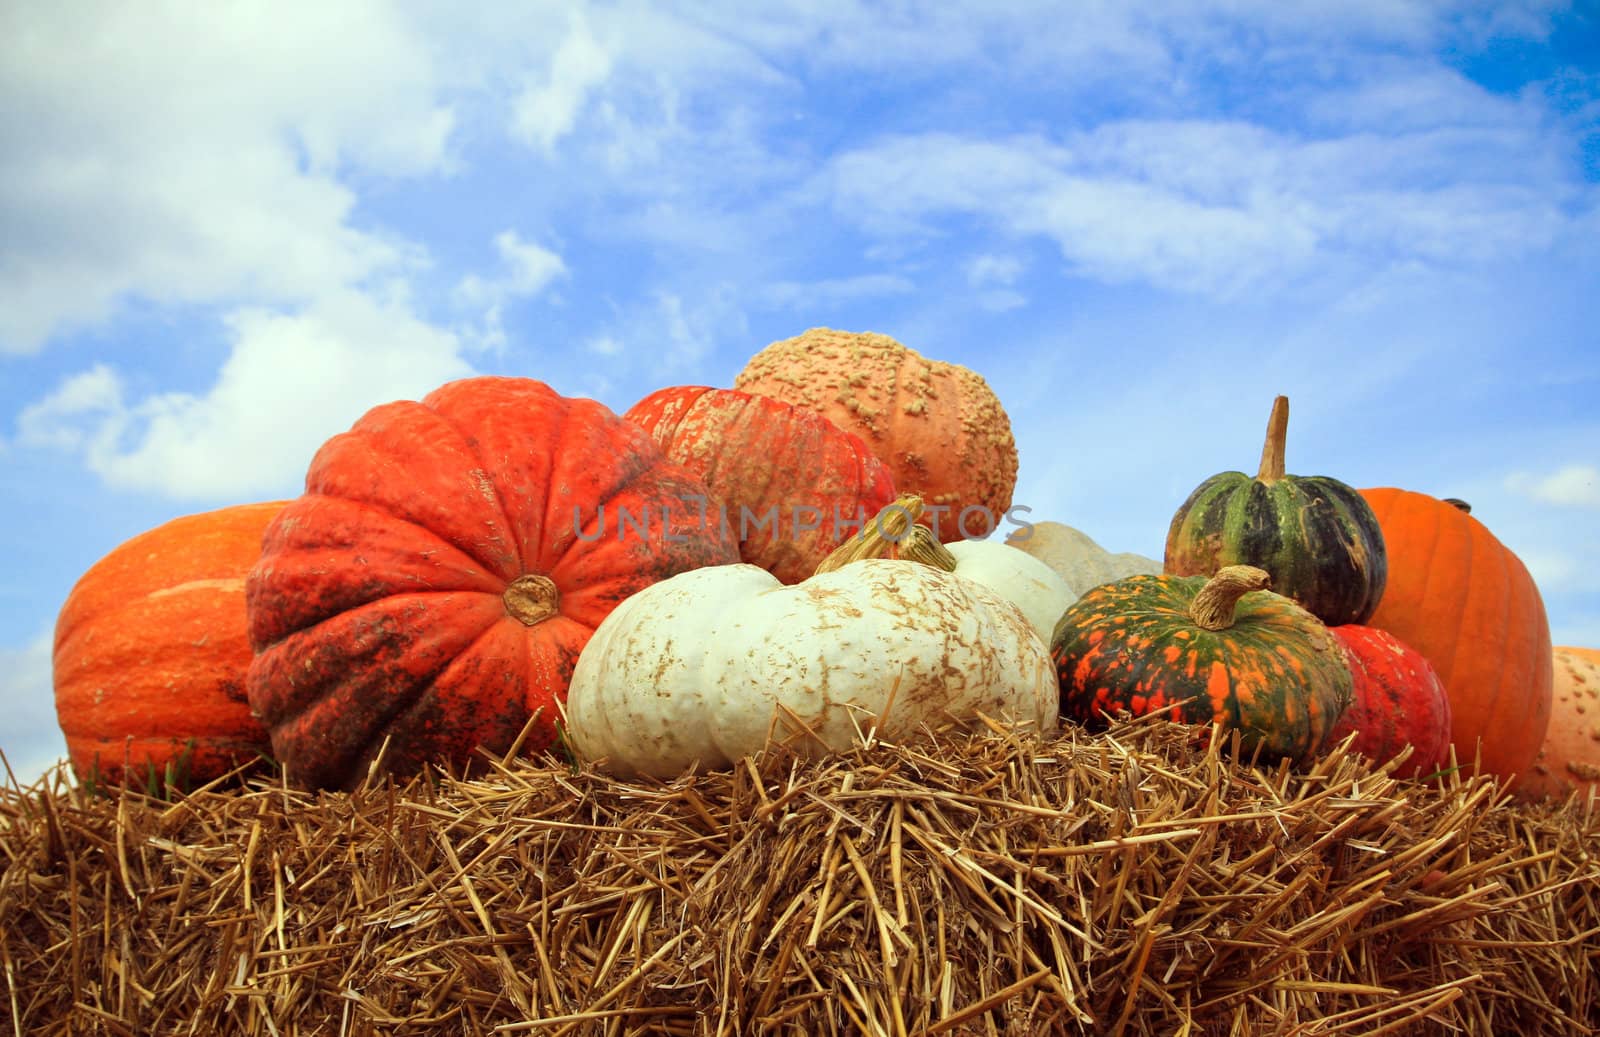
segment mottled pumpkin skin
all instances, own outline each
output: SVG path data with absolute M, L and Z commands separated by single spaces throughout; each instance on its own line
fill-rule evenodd
M 1552 712 L 1543 746 L 1526 778 L 1518 786 L 1519 794 L 1526 799 L 1552 797 L 1559 800 L 1577 792 L 1581 798 L 1600 794 L 1600 649 L 1558 645 L 1553 650 L 1553 691 Z
M 755 355 L 735 379 L 734 387 L 815 410 L 845 430 L 861 437 L 888 467 L 897 492 L 918 495 L 931 507 L 925 519 L 946 543 L 964 538 L 964 532 L 978 539 L 1003 523 L 1017 482 L 1018 457 L 1009 419 L 997 396 L 979 374 L 963 366 L 928 359 L 886 335 L 814 328 L 797 337 L 772 343 Z M 965 532 L 960 526 L 961 512 L 973 507 Z
M 1475 517 L 1451 504 L 1425 494 L 1393 488 L 1362 489 L 1383 530 L 1390 571 L 1385 595 L 1367 625 L 1385 629 L 1427 657 L 1449 695 L 1456 760 L 1469 770 L 1481 750 L 1482 772 L 1506 778 L 1527 774 L 1542 745 L 1551 714 L 1552 646 L 1543 600 L 1526 566 Z
M 660 579 L 699 566 L 737 562 L 737 552 L 716 524 L 704 525 L 695 502 L 706 487 L 664 456 L 645 432 L 595 401 L 565 398 L 534 379 L 485 377 L 448 383 L 423 399 L 380 405 L 321 448 L 310 465 L 304 494 L 286 507 L 269 529 L 248 586 L 249 632 L 257 653 L 249 672 L 249 695 L 291 780 L 312 787 L 351 787 L 361 780 L 388 738 L 382 769 L 405 774 L 431 762 L 462 768 L 482 749 L 504 753 L 536 712 L 524 749 L 541 750 L 556 738 L 557 711 L 579 653 L 599 623 L 623 598 Z M 531 583 L 554 593 L 540 611 L 518 590 Z
M 772 572 L 783 584 L 796 584 L 814 573 L 820 561 L 895 498 L 889 471 L 860 438 L 848 433 L 814 411 L 751 393 L 698 386 L 664 388 L 642 399 L 623 415 L 649 432 L 666 454 L 704 482 L 712 497 L 711 518 L 725 520 L 738 543 L 742 560 Z
M 244 581 L 260 554 L 263 532 L 285 504 L 277 501 L 235 506 L 178 518 L 125 541 L 86 571 L 69 594 L 57 619 L 53 652 L 53 681 L 57 713 L 74 771 L 83 778 L 110 785 L 162 781 L 169 766 L 191 786 L 209 781 L 268 752 L 267 731 L 251 712 L 245 689 L 252 653 L 247 627 Z
M 1244 564 L 1258 567 L 1271 574 L 1273 591 L 1293 598 L 1328 625 L 1365 622 L 1377 608 L 1387 582 L 1386 552 L 1381 528 L 1358 490 L 1330 477 L 1286 475 L 1270 483 L 1240 472 L 1227 472 L 1212 476 L 1195 489 L 1174 515 L 1167 536 L 1164 565 L 1167 572 L 1178 575 L 1208 575 L 1227 565 Z
M 1328 737 L 1331 745 L 1354 733 L 1351 749 L 1381 764 L 1389 761 L 1408 745 L 1414 747 L 1411 756 L 1394 771 L 1397 777 L 1412 777 L 1432 775 L 1449 764 L 1451 717 L 1448 697 L 1438 675 L 1424 656 L 1386 631 L 1363 625 L 1349 624 L 1330 628 L 1347 652 L 1353 678 L 1353 700 Z
M 1090 589 L 1066 610 L 1056 627 L 1051 646 L 1061 687 L 1063 716 L 1091 726 L 1120 711 L 1138 716 L 1163 711 L 1174 721 L 1206 725 L 1219 721 L 1227 730 L 1238 730 L 1247 753 L 1259 747 L 1265 759 L 1286 758 L 1302 762 L 1313 756 L 1350 700 L 1353 680 L 1341 649 L 1320 621 L 1288 598 L 1266 590 L 1248 593 L 1238 600 L 1233 626 L 1219 631 L 1204 630 L 1188 613 L 1206 578 L 1163 575 L 1137 575 Z

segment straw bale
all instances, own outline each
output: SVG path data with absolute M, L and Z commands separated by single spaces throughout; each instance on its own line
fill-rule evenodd
M 1094 736 L 1074 727 L 1045 742 L 1002 729 L 940 733 L 914 745 L 869 744 L 818 762 L 771 752 L 730 772 L 624 782 L 552 757 L 493 761 L 479 776 L 376 780 L 352 793 L 307 793 L 265 774 L 238 775 L 169 802 L 133 792 L 92 795 L 59 773 L 0 795 L 0 1034 L 1027 1034 L 1574 1034 L 1600 1031 L 1600 804 L 1514 805 L 1490 779 L 1402 780 L 1338 750 L 1305 771 L 1250 765 L 1166 722 L 1140 720 Z

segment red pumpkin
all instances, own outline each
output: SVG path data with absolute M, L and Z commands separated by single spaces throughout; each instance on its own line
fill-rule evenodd
M 1348 624 L 1329 628 L 1346 651 L 1353 677 L 1353 699 L 1327 739 L 1333 745 L 1354 732 L 1353 749 L 1379 763 L 1388 762 L 1409 744 L 1413 754 L 1394 772 L 1399 777 L 1428 776 L 1448 765 L 1451 725 L 1449 701 L 1442 683 L 1426 658 L 1386 631 L 1364 625 Z
M 524 750 L 546 748 L 556 738 L 558 710 L 578 655 L 597 625 L 621 600 L 655 581 L 700 566 L 738 562 L 737 552 L 716 524 L 704 525 L 695 501 L 705 499 L 706 487 L 664 456 L 644 431 L 592 400 L 566 398 L 532 379 L 483 377 L 448 383 L 422 400 L 379 405 L 319 450 L 310 466 L 304 495 L 289 504 L 269 529 L 248 589 L 250 633 L 258 653 L 249 671 L 249 699 L 267 724 L 275 753 L 292 780 L 311 786 L 354 786 L 382 752 L 383 770 L 405 773 L 431 762 L 465 768 L 480 749 L 503 754 L 528 725 Z
M 1433 665 L 1449 696 L 1456 759 L 1470 772 L 1476 754 L 1481 754 L 1481 772 L 1507 778 L 1528 773 L 1544 739 L 1551 711 L 1552 649 L 1543 599 L 1525 565 L 1476 518 L 1452 503 L 1399 488 L 1362 489 L 1379 523 L 1387 552 L 1388 576 L 1383 598 L 1366 625 L 1386 630 L 1422 654 Z
M 245 682 L 252 654 L 247 629 L 244 580 L 259 556 L 263 531 L 284 506 L 282 501 L 235 506 L 175 519 L 122 543 L 85 572 L 69 594 L 57 620 L 53 654 L 53 680 L 57 713 L 73 768 L 80 778 L 106 784 L 153 785 L 169 775 L 182 786 L 205 783 L 268 752 L 267 733 L 246 702 Z
M 665 453 L 703 481 L 712 496 L 713 519 L 723 519 L 738 540 L 741 558 L 773 573 L 782 583 L 795 584 L 809 577 L 829 554 L 895 498 L 889 471 L 862 441 L 812 410 L 751 393 L 698 386 L 665 388 L 646 397 L 623 415 L 649 432 Z

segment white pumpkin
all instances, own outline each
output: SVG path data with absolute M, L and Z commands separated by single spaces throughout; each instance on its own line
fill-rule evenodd
M 1050 643 L 1056 624 L 1064 612 L 1078 597 L 1066 580 L 1045 562 L 1013 546 L 996 541 L 959 540 L 943 545 L 956 560 L 954 572 L 958 575 L 979 582 L 1017 605 L 1046 644 Z
M 1133 575 L 1160 574 L 1164 568 L 1161 561 L 1134 553 L 1111 553 L 1081 531 L 1057 522 L 1046 521 L 1019 528 L 1008 536 L 1007 543 L 1046 563 L 1063 578 L 1076 596 L 1081 596 L 1091 588 Z
M 1057 726 L 1059 683 L 1047 648 L 1017 607 L 972 581 L 915 561 L 869 559 L 786 586 L 764 569 L 745 564 L 700 568 L 660 581 L 625 599 L 600 625 L 578 659 L 566 700 L 566 740 L 577 754 L 620 774 L 678 775 L 692 765 L 717 770 L 764 748 L 770 736 L 809 756 L 849 747 L 871 729 L 886 740 L 906 740 L 926 727 L 971 720 L 976 712 L 1048 733 Z

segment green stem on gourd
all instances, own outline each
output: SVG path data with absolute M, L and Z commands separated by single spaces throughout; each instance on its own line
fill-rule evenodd
M 1189 616 L 1194 623 L 1204 629 L 1214 631 L 1226 629 L 1234 624 L 1237 602 L 1247 593 L 1268 588 L 1270 581 L 1269 573 L 1259 568 L 1245 565 L 1230 565 L 1219 569 L 1198 592 L 1189 609 Z
M 1466 514 L 1470 514 L 1472 509 L 1469 503 L 1458 498 L 1444 498 L 1443 503 L 1449 504 Z
M 906 494 L 884 507 L 855 534 L 832 551 L 817 567 L 816 574 L 828 573 L 854 561 L 874 558 L 903 559 L 916 561 L 947 571 L 954 571 L 957 559 L 932 534 L 927 528 L 917 524 L 924 511 L 924 503 L 919 495 Z
M 1285 477 L 1285 456 L 1288 414 L 1288 397 L 1280 394 L 1275 399 L 1267 428 L 1266 439 L 1263 450 L 1257 480 L 1270 485 Z
M 526 626 L 533 626 L 558 614 L 559 593 L 555 583 L 548 577 L 541 574 L 526 574 L 515 579 L 507 586 L 502 598 L 506 613 Z

